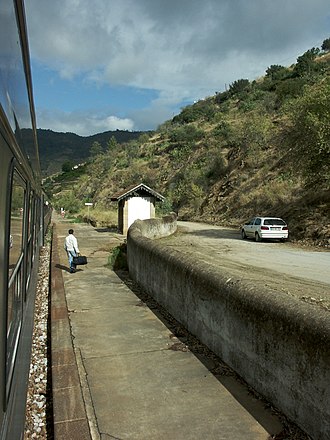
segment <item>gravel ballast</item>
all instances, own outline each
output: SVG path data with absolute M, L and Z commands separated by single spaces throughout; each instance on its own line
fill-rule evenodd
M 40 257 L 38 278 L 35 305 L 35 311 L 33 337 L 29 379 L 29 384 L 27 398 L 26 415 L 24 440 L 35 439 L 53 439 L 51 416 L 51 400 L 50 385 L 48 382 L 48 359 L 49 355 L 48 344 L 49 297 L 49 274 L 51 247 L 50 231 L 46 239 L 46 244 L 40 250 Z

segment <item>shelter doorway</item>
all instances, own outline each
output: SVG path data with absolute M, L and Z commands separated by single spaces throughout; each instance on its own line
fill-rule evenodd
M 132 197 L 128 199 L 128 224 L 127 228 L 129 228 L 134 221 L 138 219 L 142 220 L 149 219 L 150 219 L 150 214 L 151 198 L 149 197 Z

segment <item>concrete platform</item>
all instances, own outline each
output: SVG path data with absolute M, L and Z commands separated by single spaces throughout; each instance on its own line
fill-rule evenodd
M 212 374 L 204 363 L 188 350 L 171 350 L 172 345 L 179 341 L 150 308 L 141 306 L 141 302 L 117 274 L 105 266 L 110 249 L 123 241 L 123 237 L 115 233 L 99 230 L 87 225 L 71 225 L 67 222 L 58 220 L 55 225 L 52 270 L 52 364 L 54 407 L 55 439 L 75 439 L 190 440 L 197 439 L 210 440 L 266 440 L 283 429 L 280 421 L 243 387 L 232 378 L 219 379 Z M 70 275 L 63 243 L 69 227 L 74 228 L 81 253 L 88 256 L 89 265 L 80 267 L 76 273 Z

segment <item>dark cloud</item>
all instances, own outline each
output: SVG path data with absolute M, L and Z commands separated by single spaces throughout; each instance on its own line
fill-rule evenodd
M 282 53 L 286 56 L 298 48 L 308 49 L 311 43 L 327 37 L 329 22 L 325 18 L 329 0 L 279 0 L 275 1 L 265 0 L 179 0 L 116 0 L 94 0 L 92 6 L 89 0 L 63 0 L 59 8 L 58 2 L 29 0 L 27 2 L 32 52 L 38 59 L 56 67 L 63 72 L 77 72 L 97 69 L 101 72 L 108 72 L 110 80 L 120 82 L 120 75 L 133 85 L 138 81 L 142 87 L 149 87 L 150 76 L 148 71 L 157 71 L 157 88 L 162 89 L 163 82 L 167 88 L 171 81 L 167 74 L 172 73 L 178 75 L 182 70 L 186 75 L 185 65 L 196 65 L 212 59 L 212 64 L 218 66 L 220 70 L 224 60 L 239 55 L 251 55 L 260 59 Z M 234 72 L 225 72 L 226 76 L 236 76 Z M 201 78 L 195 77 L 196 87 Z M 194 70 L 190 70 L 190 76 L 194 77 Z
M 74 78 L 78 75 L 85 75 L 87 81 L 156 89 L 167 99 L 167 106 L 176 105 L 184 99 L 192 100 L 224 89 L 224 85 L 242 77 L 252 79 L 263 74 L 270 64 L 291 64 L 300 55 L 312 47 L 321 45 L 323 40 L 330 36 L 329 0 L 124 0 L 63 0 L 59 3 L 52 0 L 26 0 L 26 4 L 32 56 L 41 63 L 57 71 L 64 78 Z

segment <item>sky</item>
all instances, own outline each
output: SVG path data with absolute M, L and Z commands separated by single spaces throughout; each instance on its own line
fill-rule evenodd
M 56 0 L 25 0 L 25 4 L 30 50 L 34 96 L 38 128 L 49 129 L 59 132 L 72 132 L 84 137 L 110 130 L 153 130 L 180 112 L 182 108 L 194 102 L 225 90 L 237 79 L 253 80 L 264 75 L 268 66 L 275 64 L 290 66 L 302 54 L 313 47 L 321 47 L 324 40 L 330 37 L 330 15 L 329 0 Z

